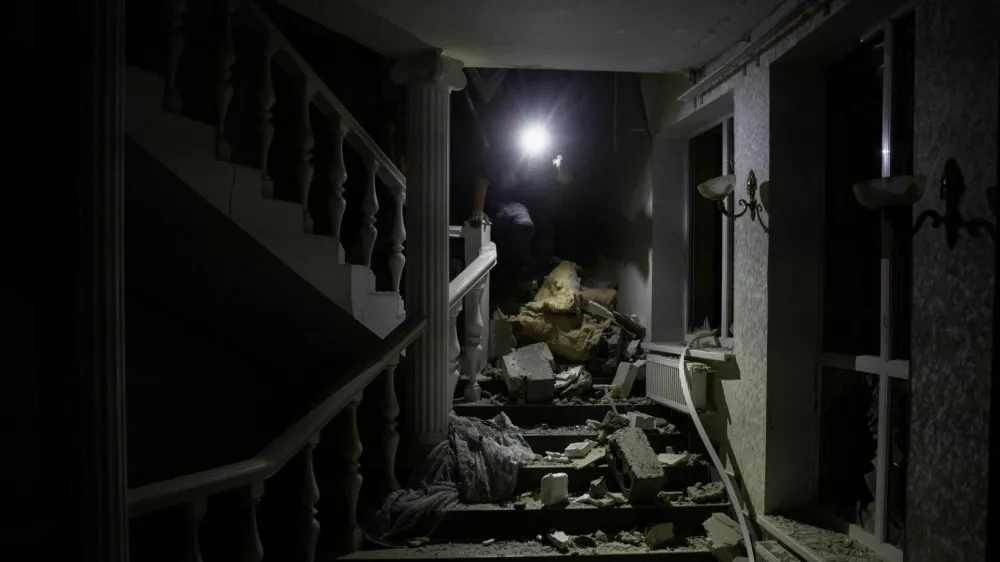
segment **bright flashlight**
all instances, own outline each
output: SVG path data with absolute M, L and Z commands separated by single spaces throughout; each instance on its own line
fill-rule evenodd
M 536 155 L 543 152 L 549 146 L 549 136 L 547 131 L 540 125 L 530 125 L 522 133 L 520 139 L 521 145 L 524 151 L 530 155 Z

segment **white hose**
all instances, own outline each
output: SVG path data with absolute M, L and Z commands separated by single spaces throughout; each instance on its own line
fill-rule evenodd
M 691 346 L 702 339 L 715 336 L 709 332 L 696 335 L 683 349 L 680 359 L 680 378 L 682 389 L 688 409 L 700 437 L 716 469 L 721 477 L 731 503 L 737 516 L 750 562 L 755 562 L 754 544 L 755 538 L 752 533 L 752 529 L 748 527 L 740 499 L 716 451 L 712 445 L 694 406 L 687 378 L 686 363 L 686 357 Z

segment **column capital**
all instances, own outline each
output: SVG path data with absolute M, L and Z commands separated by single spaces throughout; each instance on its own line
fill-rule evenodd
M 439 81 L 445 84 L 452 90 L 462 90 L 466 85 L 467 79 L 463 70 L 465 65 L 460 61 L 443 55 L 441 49 L 435 49 L 411 57 L 398 59 L 391 71 L 391 78 L 398 84 L 421 80 L 428 81 Z

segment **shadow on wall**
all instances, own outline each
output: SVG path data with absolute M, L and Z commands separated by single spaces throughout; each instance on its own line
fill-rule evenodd
M 321 399 L 334 380 L 380 340 L 305 281 L 135 144 L 126 143 L 126 327 L 128 403 L 129 481 L 131 487 L 248 458 Z

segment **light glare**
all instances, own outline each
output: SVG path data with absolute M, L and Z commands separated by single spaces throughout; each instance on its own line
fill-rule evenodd
M 549 146 L 549 137 L 547 132 L 541 125 L 530 125 L 522 133 L 520 139 L 523 150 L 527 153 L 532 155 L 541 153 Z

